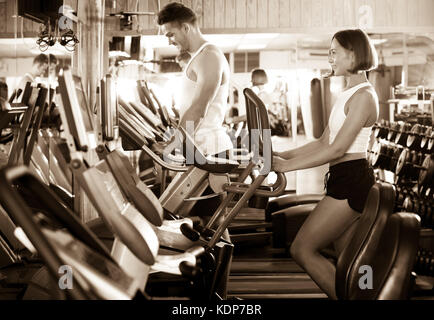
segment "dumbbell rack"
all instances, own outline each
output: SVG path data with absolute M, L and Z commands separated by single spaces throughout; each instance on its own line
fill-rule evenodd
M 395 118 L 402 120 L 397 122 L 390 122 L 383 120 L 374 126 L 371 147 L 369 153 L 369 159 L 375 170 L 377 181 L 390 183 L 395 185 L 396 191 L 395 212 L 412 212 L 420 215 L 422 228 L 420 236 L 419 250 L 414 270 L 418 275 L 427 279 L 428 287 L 433 288 L 434 282 L 434 203 L 433 172 L 434 168 L 433 156 L 434 152 L 433 148 L 434 138 L 431 117 L 417 117 L 400 114 Z

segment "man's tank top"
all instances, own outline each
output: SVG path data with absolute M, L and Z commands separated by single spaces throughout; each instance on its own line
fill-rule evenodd
M 223 125 L 224 120 L 227 109 L 227 101 L 229 93 L 229 81 L 226 81 L 226 83 L 222 84 L 209 104 L 203 118 L 201 120 L 195 135 L 194 140 L 203 153 L 207 155 L 213 155 L 232 149 L 233 145 L 230 138 L 226 132 L 226 128 Z M 192 104 L 197 88 L 197 83 L 188 78 L 187 71 L 192 62 L 202 51 L 207 46 L 211 43 L 204 43 L 191 58 L 184 70 L 182 80 L 182 85 L 179 104 L 180 108 L 180 117 L 182 118 Z

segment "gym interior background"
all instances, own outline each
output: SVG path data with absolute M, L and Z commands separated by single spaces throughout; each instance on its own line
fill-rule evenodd
M 433 141 L 434 61 L 434 0 L 181 0 L 198 14 L 200 27 L 206 39 L 215 44 L 224 52 L 231 69 L 229 107 L 224 125 L 235 134 L 246 127 L 247 104 L 244 89 L 251 87 L 251 71 L 256 68 L 265 69 L 269 80 L 265 87 L 269 97 L 267 108 L 274 151 L 297 147 L 320 137 L 326 125 L 336 96 L 345 86 L 344 79 L 323 77 L 329 69 L 328 52 L 331 37 L 337 30 L 359 27 L 369 34 L 379 54 L 379 67 L 369 73 L 369 79 L 377 91 L 380 104 L 380 118 L 373 130 L 368 159 L 376 171 L 377 182 L 394 186 L 393 213 L 408 212 L 417 215 L 420 221 L 413 251 L 408 263 L 395 257 L 408 276 L 402 294 L 391 298 L 432 299 L 434 295 Z M 139 180 L 159 197 L 174 176 L 171 172 L 162 174 L 159 165 L 136 144 L 122 127 L 128 104 L 142 98 L 138 92 L 138 80 L 150 95 L 156 118 L 176 120 L 178 83 L 182 70 L 175 60 L 178 53 L 155 24 L 155 14 L 171 0 L 52 0 L 38 1 L 0 0 L 0 75 L 2 104 L 1 123 L 0 167 L 5 168 L 26 164 L 32 173 L 47 185 L 56 185 L 70 195 L 71 210 L 82 224 L 89 224 L 100 216 L 99 209 L 78 179 L 71 162 L 56 159 L 59 150 L 52 146 L 54 136 L 63 137 L 66 131 L 59 120 L 59 128 L 52 124 L 35 126 L 37 109 L 25 128 L 25 111 L 10 117 L 11 110 L 31 103 L 10 98 L 21 77 L 31 69 L 34 57 L 42 52 L 57 57 L 57 70 L 66 69 L 80 78 L 86 107 L 99 127 L 104 122 L 101 79 L 117 79 L 112 88 L 118 98 L 121 122 L 117 121 L 120 138 L 108 139 L 94 126 L 95 133 L 109 150 L 122 149 Z M 296 232 L 324 190 L 324 176 L 328 170 L 327 165 L 285 174 L 286 184 L 283 195 L 266 197 L 255 194 L 243 207 L 229 226 L 232 244 L 229 262 L 215 261 L 218 254 L 214 253 L 214 264 L 227 268 L 226 272 L 208 271 L 220 284 L 198 281 L 211 297 L 249 299 L 326 299 L 325 295 L 291 259 L 288 250 Z M 21 279 L 9 270 L 13 267 L 36 269 L 27 265 L 39 254 L 28 254 L 26 244 L 16 250 L 4 231 L 0 229 L 1 250 L 9 252 L 0 269 L 0 299 L 19 299 L 31 296 L 28 279 Z M 144 294 L 153 297 L 170 297 L 185 294 L 182 280 L 149 273 Z M 340 298 L 381 299 L 381 293 L 363 296 L 346 292 Z M 96 153 L 80 151 L 89 164 L 97 163 Z M 272 185 L 279 181 L 279 176 L 271 172 L 265 181 Z M 294 201 L 284 209 L 278 200 L 290 196 Z M 93 287 L 93 294 L 84 297 L 108 298 Z M 50 79 L 46 73 L 38 79 L 48 87 Z M 3 207 L 2 219 L 10 215 L 9 208 Z M 114 238 L 102 238 L 109 249 Z M 54 93 L 54 109 L 61 106 Z M 366 235 L 363 249 L 373 236 Z M 202 267 L 197 276 L 206 278 Z M 390 234 L 399 237 L 388 224 Z M 339 259 L 329 252 L 331 260 Z M 3 102 L 10 100 L 10 108 Z M 127 201 L 134 203 L 129 195 Z

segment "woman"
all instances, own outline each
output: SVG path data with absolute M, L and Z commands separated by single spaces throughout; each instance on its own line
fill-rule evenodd
M 378 61 L 377 55 L 367 35 L 361 29 L 340 31 L 333 36 L 329 52 L 329 60 L 333 76 L 346 76 L 347 86 L 337 99 L 329 119 L 329 124 L 320 139 L 297 149 L 275 154 L 274 159 L 274 171 L 284 172 L 315 167 L 328 163 L 330 164 L 330 170 L 326 177 L 326 196 L 321 200 L 300 229 L 291 247 L 290 251 L 293 258 L 331 299 L 336 299 L 335 286 L 335 266 L 326 258 L 320 254 L 321 250 L 334 243 L 338 255 L 342 251 L 343 247 L 351 238 L 363 209 L 369 190 L 375 182 L 373 170 L 366 161 L 368 144 L 373 124 L 378 120 L 378 98 L 374 89 L 367 79 L 366 71 L 376 68 Z

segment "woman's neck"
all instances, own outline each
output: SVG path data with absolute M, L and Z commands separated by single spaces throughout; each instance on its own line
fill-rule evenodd
M 366 74 L 366 72 L 361 72 L 363 73 L 353 74 L 352 74 L 346 77 L 346 88 L 344 89 L 349 89 L 362 83 L 368 81 Z

